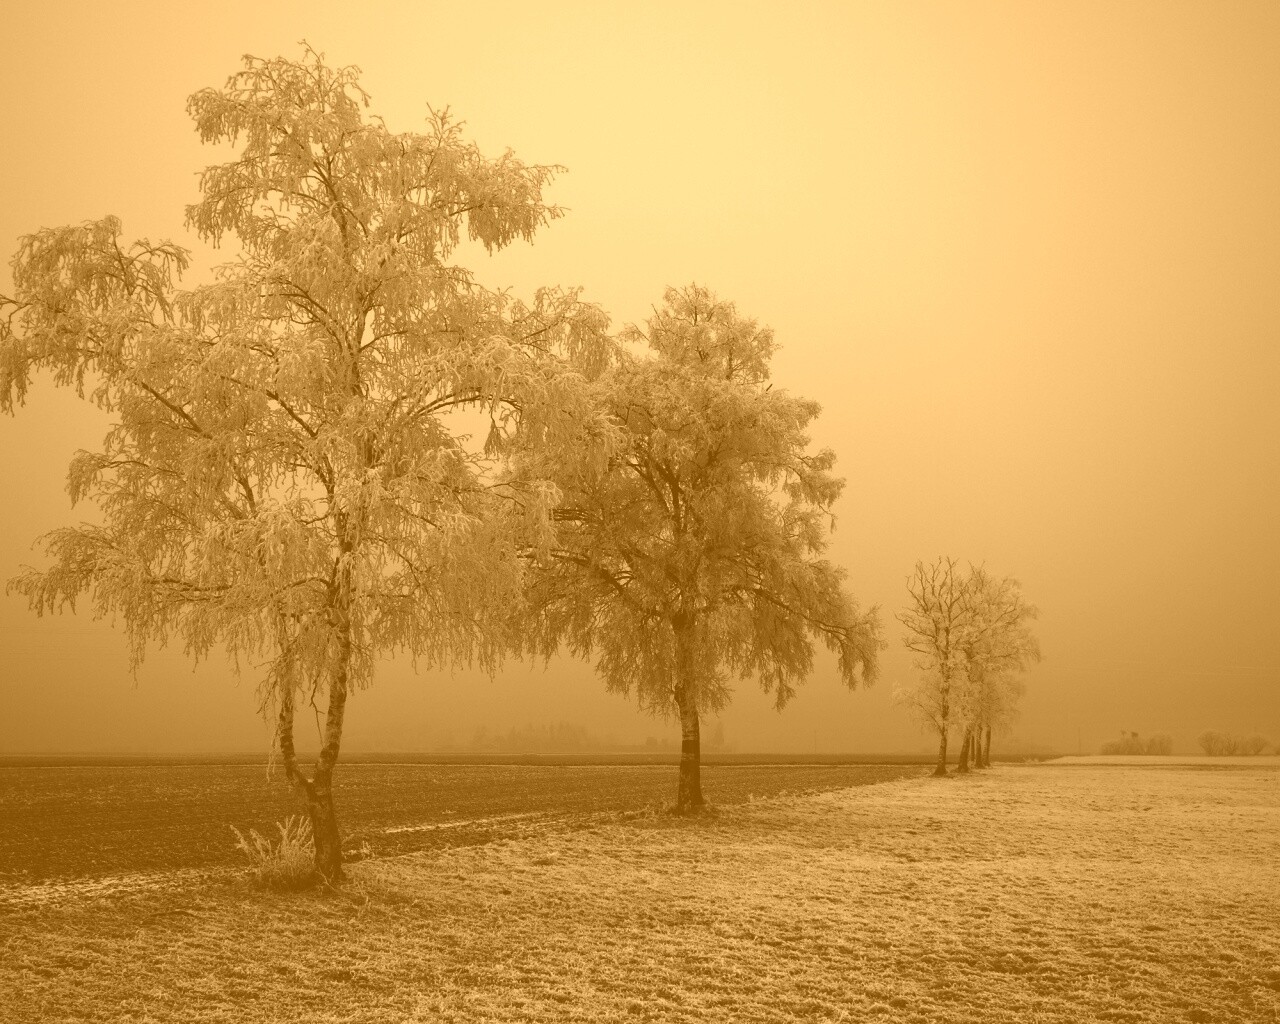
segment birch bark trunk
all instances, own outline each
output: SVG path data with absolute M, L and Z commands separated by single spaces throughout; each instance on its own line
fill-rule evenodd
M 334 738 L 335 719 L 339 736 L 345 701 L 345 692 L 336 702 L 331 695 L 326 724 L 326 741 L 313 774 L 309 779 L 298 764 L 293 735 L 294 693 L 282 694 L 278 725 L 278 737 L 286 778 L 302 796 L 306 806 L 313 837 L 316 875 L 330 883 L 340 882 L 343 878 L 340 834 L 337 823 L 332 794 L 332 773 L 337 754 L 337 744 Z
M 341 840 L 333 799 L 332 780 L 340 749 L 352 654 L 346 580 L 342 580 L 336 588 L 331 613 L 336 638 L 337 654 L 329 677 L 328 702 L 322 745 L 313 771 L 309 779 L 298 764 L 293 733 L 296 694 L 292 677 L 286 681 L 281 692 L 277 734 L 286 777 L 304 798 L 311 826 L 317 875 L 332 885 L 343 880 Z
M 675 623 L 676 655 L 676 686 L 675 699 L 680 716 L 682 741 L 676 807 L 676 814 L 689 815 L 698 813 L 705 807 L 700 782 L 700 725 L 696 694 L 696 681 L 691 677 L 693 672 L 690 627 L 682 623 Z

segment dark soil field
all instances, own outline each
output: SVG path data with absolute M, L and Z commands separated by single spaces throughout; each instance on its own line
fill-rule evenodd
M 278 768 L 269 773 L 264 763 L 197 763 L 192 759 L 149 764 L 127 759 L 79 759 L 70 765 L 15 759 L 0 763 L 0 889 L 58 879 L 92 878 L 137 872 L 220 867 L 243 863 L 231 826 L 276 836 L 276 823 L 301 809 Z M 611 758 L 615 763 L 583 763 L 586 758 L 511 758 L 495 764 L 455 756 L 444 763 L 342 763 L 335 774 L 337 809 L 348 853 L 378 856 L 480 844 L 532 830 L 566 831 L 589 826 L 601 818 L 643 813 L 674 801 L 676 765 L 639 758 Z M 704 796 L 713 804 L 733 804 L 784 794 L 812 793 L 924 774 L 928 768 L 919 764 L 781 763 L 718 763 L 703 766 Z

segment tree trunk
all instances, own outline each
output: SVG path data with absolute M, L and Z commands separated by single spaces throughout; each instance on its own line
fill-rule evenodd
M 298 764 L 293 739 L 294 695 L 291 689 L 282 693 L 278 726 L 278 738 L 286 776 L 304 798 L 313 836 L 315 871 L 319 877 L 332 884 L 343 880 L 341 844 L 332 795 L 332 775 L 337 756 L 346 696 L 344 685 L 330 695 L 329 707 L 326 719 L 325 741 L 311 779 L 303 773 Z
M 973 731 L 972 726 L 968 726 L 965 731 L 957 768 L 957 773 L 965 774 L 970 772 L 969 758 L 971 749 L 973 745 Z
M 682 741 L 676 809 L 677 814 L 695 814 L 702 810 L 704 803 L 700 783 L 700 727 L 698 711 L 692 700 L 685 700 L 680 707 Z
M 700 782 L 700 726 L 698 710 L 696 681 L 693 677 L 692 626 L 686 622 L 676 621 L 674 625 L 676 648 L 676 682 L 675 699 L 680 716 L 682 740 L 676 807 L 676 814 L 688 815 L 700 813 L 704 806 Z
M 319 755 L 313 780 L 313 794 L 309 800 L 315 844 L 316 868 L 327 882 L 336 883 L 343 879 L 340 838 L 333 805 L 331 784 L 333 769 L 337 762 L 345 713 L 350 647 L 348 634 L 340 634 L 339 647 L 342 652 L 330 682 L 330 690 L 323 745 Z
M 333 804 L 331 784 L 331 773 L 317 770 L 307 793 L 308 812 L 310 816 L 315 853 L 315 867 L 318 874 L 332 885 L 343 880 L 342 860 L 340 836 Z
M 984 767 L 990 767 L 990 752 L 992 732 L 991 726 L 987 726 L 985 730 L 985 739 L 983 759 Z
M 944 725 L 939 728 L 939 750 L 938 761 L 933 775 L 937 777 L 942 777 L 947 775 L 946 763 L 948 742 L 948 728 Z
M 949 705 L 949 694 L 950 686 L 949 673 L 944 670 L 941 681 L 940 691 L 940 714 L 938 718 L 939 740 L 939 755 L 937 764 L 933 773 L 934 777 L 945 777 L 947 773 L 946 764 L 948 741 Z

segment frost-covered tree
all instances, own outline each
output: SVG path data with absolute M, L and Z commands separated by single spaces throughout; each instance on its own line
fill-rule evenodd
M 965 678 L 961 705 L 965 728 L 958 768 L 962 772 L 968 772 L 970 754 L 976 767 L 988 767 L 992 731 L 1012 724 L 1024 687 L 1020 675 L 1032 662 L 1040 661 L 1039 644 L 1029 628 L 1038 611 L 1023 599 L 1019 582 L 1010 578 L 995 578 L 982 567 L 972 568 L 964 584 L 970 612 L 961 646 Z
M 1019 714 L 1019 705 L 1026 688 L 1025 679 L 1008 668 L 984 671 L 972 684 L 972 720 L 969 730 L 973 766 L 983 768 L 990 766 L 990 755 L 993 734 L 1008 732 Z
M 1037 611 L 1023 600 L 1017 580 L 997 579 L 980 567 L 962 571 L 955 559 L 940 557 L 931 564 L 919 563 L 906 583 L 911 603 L 897 618 L 906 627 L 905 646 L 916 654 L 920 677 L 899 692 L 899 698 L 923 722 L 939 734 L 939 753 L 934 775 L 945 775 L 948 740 L 952 730 L 964 728 L 959 770 L 967 771 L 971 751 L 977 764 L 988 764 L 991 730 L 1009 724 L 1023 687 L 1016 674 L 1040 657 L 1038 645 L 1027 626 Z
M 836 653 L 839 673 L 849 687 L 874 679 L 880 636 L 875 612 L 862 613 L 844 587 L 844 572 L 822 557 L 833 504 L 842 490 L 831 451 L 810 452 L 806 428 L 820 410 L 817 404 L 773 388 L 768 379 L 773 334 L 699 286 L 666 291 L 664 306 L 641 328 L 623 332 L 629 344 L 648 347 L 647 355 L 630 352 L 596 382 L 599 400 L 622 435 L 610 459 L 556 458 L 537 468 L 562 490 L 557 547 L 540 561 L 532 603 L 543 611 L 536 646 L 546 654 L 560 646 L 594 661 L 610 690 L 635 695 L 644 709 L 678 718 L 682 739 L 676 809 L 683 814 L 703 807 L 700 779 L 700 718 L 730 701 L 732 679 L 755 677 L 781 708 L 813 668 L 815 639 Z
M 1202 733 L 1197 740 L 1205 754 L 1212 756 L 1229 756 L 1236 755 L 1255 756 L 1261 754 L 1268 746 L 1270 741 L 1265 737 L 1256 734 L 1251 736 L 1233 735 L 1210 730 Z
M 550 544 L 552 491 L 545 483 L 496 476 L 494 459 L 527 444 L 582 448 L 593 421 L 576 364 L 595 373 L 608 349 L 603 316 L 570 293 L 544 291 L 528 306 L 483 289 L 449 258 L 464 236 L 492 250 L 531 236 L 560 212 L 541 198 L 554 169 L 482 156 L 445 114 L 431 113 L 424 133 L 395 134 L 370 117 L 356 68 L 331 69 L 309 48 L 301 61 L 249 58 L 224 87 L 193 94 L 187 106 L 204 141 L 236 145 L 235 158 L 202 172 L 200 201 L 187 208 L 187 225 L 213 244 L 234 237 L 239 253 L 206 287 L 178 290 L 188 253 L 169 242 L 124 244 L 116 218 L 39 232 L 24 239 L 13 264 L 14 296 L 0 300 L 0 406 L 11 412 L 39 370 L 110 412 L 114 423 L 99 452 L 79 454 L 70 469 L 71 495 L 98 505 L 99 523 L 55 531 L 45 540 L 51 566 L 27 572 L 12 583 L 40 611 L 59 609 L 90 593 L 97 613 L 124 621 L 136 660 L 150 643 L 179 640 L 198 658 L 217 646 L 261 668 L 264 713 L 275 715 L 284 771 L 306 800 L 320 874 L 341 877 L 341 847 L 331 794 L 348 696 L 370 682 L 378 658 L 401 651 L 427 664 L 493 663 L 508 640 L 492 610 L 518 607 L 523 589 L 518 553 Z M 299 702 L 321 708 L 325 719 L 319 759 L 308 772 L 294 755 L 293 720 Z M 484 449 L 464 443 L 451 416 L 461 408 L 488 419 Z
M 903 644 L 917 655 L 916 666 L 921 674 L 913 683 L 899 690 L 896 697 L 920 720 L 939 734 L 939 751 L 934 775 L 945 776 L 949 734 L 960 716 L 965 686 L 964 645 L 971 635 L 974 609 L 967 596 L 967 578 L 953 558 L 940 557 L 931 564 L 918 562 L 906 583 L 911 604 L 896 617 L 907 628 Z

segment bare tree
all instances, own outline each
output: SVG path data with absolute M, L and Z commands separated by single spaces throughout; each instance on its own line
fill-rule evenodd
M 1025 682 L 1022 677 L 1008 670 L 985 672 L 974 689 L 974 717 L 972 726 L 974 767 L 983 768 L 990 766 L 990 754 L 993 735 L 1008 732 L 1018 715 L 1020 701 L 1025 691 Z
M 966 598 L 972 609 L 968 630 L 961 646 L 967 685 L 964 691 L 965 736 L 959 759 L 958 771 L 967 773 L 971 754 L 975 768 L 988 766 L 992 730 L 1012 723 L 1023 688 L 1018 675 L 1041 657 L 1038 641 L 1031 633 L 1029 623 L 1037 617 L 1037 610 L 1023 599 L 1019 583 L 1011 578 L 996 579 L 982 567 L 971 568 L 966 584 Z
M 1256 734 L 1248 736 L 1227 734 L 1209 729 L 1199 736 L 1197 742 L 1206 754 L 1212 756 L 1229 756 L 1236 755 L 1255 756 L 1261 754 L 1269 745 L 1270 741 L 1265 737 Z
M 1037 611 L 1023 600 L 1017 580 L 995 578 L 980 567 L 963 572 L 954 558 L 940 557 L 928 565 L 919 561 L 906 583 L 911 604 L 897 618 L 907 629 L 903 644 L 917 655 L 918 679 L 898 692 L 898 699 L 939 735 L 938 760 L 934 775 L 945 776 L 949 736 L 955 729 L 964 729 L 959 771 L 968 772 L 970 756 L 977 765 L 988 765 L 991 731 L 1011 721 L 1022 688 L 1015 675 L 1040 657 L 1038 644 L 1027 626 Z
M 967 594 L 966 579 L 955 559 L 941 556 L 929 565 L 918 561 L 906 584 L 911 601 L 908 608 L 897 616 L 907 631 L 903 644 L 917 655 L 916 665 L 922 675 L 914 684 L 899 691 L 898 698 L 923 722 L 937 732 L 939 738 L 938 757 L 934 775 L 945 776 L 949 734 L 959 717 L 967 679 L 964 672 L 964 645 L 969 641 L 975 609 Z

